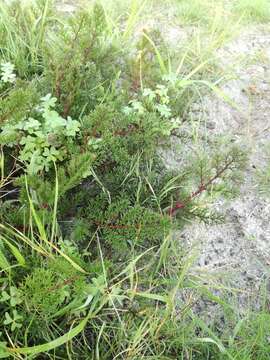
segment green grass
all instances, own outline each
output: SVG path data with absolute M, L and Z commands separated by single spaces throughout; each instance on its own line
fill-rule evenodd
M 49 11 L 49 5 L 50 1 L 45 1 L 43 7 L 39 4 L 35 3 L 31 6 L 24 5 L 22 2 L 17 2 L 17 6 L 12 16 L 9 8 L 2 2 L 0 5 L 0 28 L 1 50 L 1 60 L 8 61 L 11 59 L 15 59 L 14 63 L 21 76 L 26 76 L 29 72 L 38 70 L 41 65 L 39 61 L 41 52 L 44 45 L 44 35 L 48 26 L 53 26 L 57 21 Z M 36 17 L 38 12 L 41 17 Z
M 182 0 L 180 0 L 176 2 L 177 15 L 179 19 L 182 24 L 195 25 L 201 25 L 206 24 L 210 21 L 211 15 L 209 11 L 211 12 L 212 8 L 211 7 L 211 3 L 207 1 L 198 0 L 190 1 Z
M 149 1 L 103 2 L 103 7 L 92 3 L 71 16 L 56 13 L 53 2 L 46 0 L 0 5 L 0 63 L 1 67 L 0 94 L 0 309 L 1 326 L 0 358 L 123 360 L 229 359 L 264 360 L 269 356 L 269 317 L 264 292 L 259 296 L 260 310 L 242 315 L 231 299 L 237 297 L 237 291 L 220 284 L 218 279 L 194 276 L 195 254 L 186 252 L 175 239 L 174 232 L 195 218 L 210 222 L 217 218 L 209 209 L 213 197 L 232 195 L 239 185 L 237 175 L 244 170 L 247 155 L 243 149 L 229 140 L 217 138 L 207 144 L 198 124 L 187 118 L 184 125 L 189 127 L 187 134 L 181 135 L 184 117 L 195 100 L 210 92 L 235 105 L 217 86 L 223 77 L 215 61 L 215 52 L 231 39 L 232 22 L 223 21 L 224 9 L 222 2 L 218 6 L 200 1 L 166 2 L 167 13 L 162 5 Z M 196 31 L 177 49 L 173 49 L 162 39 L 162 31 L 141 28 L 142 23 L 153 16 L 147 10 L 163 20 L 177 8 L 179 24 L 196 25 Z M 160 160 L 160 148 L 167 150 L 173 134 L 178 135 L 182 166 L 170 172 Z M 207 311 L 196 313 L 194 306 L 200 298 L 219 306 L 220 312 L 209 319 Z M 190 154 L 186 150 L 186 142 L 191 147 Z
M 262 23 L 266 22 L 265 23 L 270 21 L 270 12 L 269 1 L 265 0 L 237 0 L 235 3 L 234 8 L 238 15 L 242 17 L 247 21 L 253 21 Z
M 179 20 L 182 24 L 193 25 L 200 25 L 207 26 L 212 20 L 215 11 L 222 9 L 224 16 L 228 21 L 231 17 L 235 16 L 238 22 L 240 18 L 246 22 L 253 22 L 264 23 L 269 22 L 270 18 L 269 0 L 238 0 L 226 2 L 222 0 L 212 1 L 208 1 L 196 0 L 192 1 L 180 0 L 176 0 L 175 5 L 176 13 L 179 18 Z

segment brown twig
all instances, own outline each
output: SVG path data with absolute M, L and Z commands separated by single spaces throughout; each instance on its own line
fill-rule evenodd
M 0 116 L 0 123 L 5 122 L 3 121 L 7 120 L 8 117 L 12 114 L 15 109 L 10 110 L 12 111 L 7 112 Z
M 198 196 L 203 192 L 207 190 L 222 174 L 229 169 L 229 167 L 233 164 L 234 160 L 235 159 L 232 159 L 226 163 L 216 174 L 205 183 L 201 183 L 197 190 L 191 193 L 187 198 L 182 201 L 177 201 L 174 206 L 169 209 L 169 216 L 173 216 L 177 210 L 185 208 L 194 198 Z
M 95 225 L 96 225 L 101 228 L 116 229 L 127 229 L 134 228 L 139 229 L 141 228 L 141 224 L 124 225 L 118 224 L 114 224 L 116 225 L 109 223 L 101 223 L 97 221 L 94 221 Z
M 54 286 L 48 289 L 48 291 L 52 292 L 64 287 L 64 286 L 72 284 L 73 282 L 80 278 L 80 276 L 76 275 L 72 276 L 72 277 L 65 280 L 61 283 L 57 284 Z

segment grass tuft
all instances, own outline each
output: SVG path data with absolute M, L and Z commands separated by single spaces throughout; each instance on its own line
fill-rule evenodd
M 235 3 L 234 7 L 236 12 L 244 19 L 249 22 L 255 21 L 256 22 L 265 23 L 270 21 L 270 10 L 269 1 L 267 0 L 237 0 Z

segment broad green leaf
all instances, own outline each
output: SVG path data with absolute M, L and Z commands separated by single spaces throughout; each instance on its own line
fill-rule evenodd
M 3 270 L 7 269 L 11 266 L 10 265 L 8 261 L 2 251 L 0 249 L 0 268 Z
M 20 266 L 25 266 L 26 262 L 25 259 L 21 253 L 16 246 L 14 246 L 11 242 L 4 238 L 1 239 L 7 244 L 11 251 L 14 256 L 18 262 Z
M 168 297 L 166 296 L 160 295 L 158 294 L 154 294 L 146 292 L 137 292 L 131 291 L 132 295 L 133 295 L 145 298 L 152 300 L 159 301 L 165 303 L 169 302 L 168 301 Z
M 13 355 L 17 354 L 28 355 L 26 354 L 32 355 L 36 355 L 42 353 L 47 352 L 56 348 L 66 343 L 82 332 L 86 325 L 91 315 L 90 311 L 86 318 L 81 321 L 76 327 L 70 329 L 70 331 L 54 340 L 50 342 L 41 345 L 37 345 L 32 347 L 16 348 L 5 348 L 4 350 L 8 352 L 11 356 L 12 353 Z

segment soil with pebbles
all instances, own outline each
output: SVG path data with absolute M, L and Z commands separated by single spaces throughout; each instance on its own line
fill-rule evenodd
M 251 150 L 249 163 L 244 176 L 244 180 L 239 197 L 229 202 L 220 202 L 216 205 L 225 215 L 225 222 L 221 225 L 214 225 L 208 226 L 201 223 L 193 223 L 185 228 L 183 232 L 176 234 L 177 238 L 189 248 L 197 249 L 198 258 L 191 271 L 197 274 L 203 275 L 204 280 L 208 276 L 217 286 L 231 288 L 235 304 L 239 310 L 245 312 L 249 306 L 259 307 L 258 295 L 264 285 L 269 289 L 270 259 L 270 201 L 265 197 L 260 196 L 256 182 L 256 171 L 265 167 L 266 162 L 264 146 L 270 142 L 270 29 L 262 26 L 252 26 L 242 32 L 238 38 L 216 52 L 220 67 L 224 68 L 225 72 L 233 69 L 233 79 L 222 86 L 223 92 L 229 96 L 238 107 L 233 107 L 215 96 L 209 96 L 203 100 L 202 104 L 195 106 L 193 116 L 198 116 L 205 120 L 209 137 L 219 134 L 224 135 L 231 134 L 240 142 L 248 145 Z M 203 310 L 211 308 L 209 303 Z M 198 306 L 202 311 L 202 303 Z

